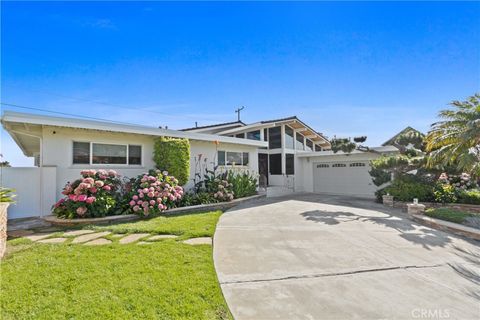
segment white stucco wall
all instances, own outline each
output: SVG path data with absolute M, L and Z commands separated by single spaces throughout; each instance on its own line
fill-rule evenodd
M 155 167 L 153 160 L 154 137 L 145 135 L 108 132 L 80 129 L 52 127 L 45 126 L 43 130 L 42 147 L 44 172 L 43 177 L 43 193 L 40 192 L 40 168 L 8 168 L 13 170 L 5 171 L 1 178 L 5 186 L 16 188 L 18 192 L 18 204 L 9 209 L 10 218 L 15 218 L 44 215 L 49 214 L 51 206 L 62 197 L 61 191 L 67 182 L 77 180 L 80 176 L 80 171 L 86 169 L 114 169 L 123 176 L 134 177 Z M 142 165 L 135 166 L 123 165 L 73 165 L 72 160 L 73 141 L 142 145 Z M 239 167 L 257 173 L 258 169 L 258 156 L 257 147 L 225 143 L 216 144 L 212 142 L 190 140 L 191 155 L 190 166 L 190 180 L 185 187 L 189 188 L 193 186 L 193 176 L 198 171 L 203 178 L 205 166 L 212 170 L 217 160 L 216 154 L 218 150 L 245 152 L 249 152 L 249 165 L 245 167 Z M 201 154 L 200 166 L 197 160 Z M 41 206 L 40 196 L 44 200 Z

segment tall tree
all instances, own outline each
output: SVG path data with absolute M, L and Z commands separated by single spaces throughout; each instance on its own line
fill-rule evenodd
M 427 164 L 431 167 L 439 167 L 452 166 L 459 170 L 469 173 L 476 177 L 480 177 L 480 94 L 476 93 L 465 101 L 454 101 L 450 104 L 454 109 L 443 110 L 439 112 L 439 117 L 444 120 L 432 124 L 432 129 L 426 137 L 426 148 L 429 155 Z

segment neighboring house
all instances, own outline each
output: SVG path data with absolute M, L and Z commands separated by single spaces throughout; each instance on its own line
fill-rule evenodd
M 180 130 L 171 130 L 145 126 L 70 118 L 65 118 L 5 111 L 1 122 L 26 156 L 35 158 L 36 167 L 24 168 L 1 168 L 1 184 L 17 190 L 17 204 L 9 209 L 9 218 L 16 218 L 49 214 L 51 206 L 62 196 L 61 192 L 65 184 L 78 178 L 81 170 L 106 168 L 114 169 L 124 176 L 133 177 L 155 167 L 153 160 L 154 137 L 165 136 L 189 139 L 191 152 L 190 179 L 185 188 L 191 188 L 196 174 L 203 174 L 206 167 L 234 168 L 259 173 L 261 185 L 268 185 L 267 194 L 281 194 L 293 192 L 311 192 L 372 197 L 376 189 L 368 173 L 370 161 L 386 153 L 398 152 L 397 148 L 390 146 L 372 148 L 367 151 L 356 150 L 348 154 L 331 152 L 329 140 L 296 117 L 292 117 L 247 124 L 240 121 Z
M 417 140 L 418 144 L 422 143 L 425 136 L 423 133 L 409 126 L 404 129 L 382 144 L 382 146 L 393 146 L 400 147 L 405 146 L 405 143 L 401 140 Z
M 5 111 L 1 121 L 3 126 L 9 133 L 26 156 L 35 158 L 36 168 L 2 168 L 1 175 L 2 185 L 17 189 L 17 204 L 9 208 L 9 218 L 16 218 L 49 214 L 51 206 L 62 196 L 61 192 L 65 184 L 80 177 L 80 170 L 93 168 L 98 169 L 102 168 L 113 169 L 127 177 L 133 177 L 155 167 L 153 156 L 154 138 L 161 136 L 189 138 L 191 151 L 190 180 L 186 188 L 192 187 L 195 173 L 199 173 L 203 176 L 203 170 L 207 165 L 212 170 L 217 161 L 217 149 L 225 150 L 230 156 L 243 160 L 236 163 L 236 168 L 258 172 L 258 148 L 267 146 L 267 142 L 242 139 L 194 132 L 186 132 L 145 126 L 103 122 L 81 119 L 55 117 Z

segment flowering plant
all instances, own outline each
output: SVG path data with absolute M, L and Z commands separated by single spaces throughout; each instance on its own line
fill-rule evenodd
M 132 211 L 137 214 L 149 215 L 162 212 L 170 208 L 175 207 L 177 201 L 181 199 L 184 193 L 184 191 L 182 187 L 178 185 L 178 180 L 174 177 L 167 174 L 169 172 L 157 170 L 150 170 L 149 172 L 141 175 L 131 181 L 131 190 L 129 196 L 129 205 Z
M 447 173 L 443 172 L 439 177 L 438 179 L 438 183 L 450 185 L 455 188 L 455 191 L 462 191 L 464 190 L 477 188 L 478 186 L 474 180 L 473 180 L 469 174 L 465 173 L 463 173 L 459 175 L 450 175 L 450 177 Z
M 214 198 L 221 202 L 224 201 L 232 201 L 234 198 L 234 193 L 232 189 L 233 185 L 226 180 L 222 180 L 217 178 L 213 180 L 213 183 L 211 187 L 212 188 Z
M 84 170 L 80 172 L 82 178 L 76 180 L 72 183 L 68 182 L 61 193 L 66 196 L 59 200 L 52 208 L 52 212 L 59 217 L 72 218 L 100 217 L 107 215 L 115 214 L 114 210 L 119 197 L 118 192 L 121 185 L 121 181 L 118 174 L 113 170 Z

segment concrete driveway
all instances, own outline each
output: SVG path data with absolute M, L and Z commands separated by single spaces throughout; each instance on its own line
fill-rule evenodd
M 214 239 L 214 261 L 220 283 L 227 302 L 235 319 L 391 319 L 480 319 L 480 250 L 478 242 L 470 242 L 462 238 L 426 227 L 410 221 L 400 210 L 387 208 L 368 200 L 306 194 L 287 198 L 263 199 L 226 212 L 220 219 Z

